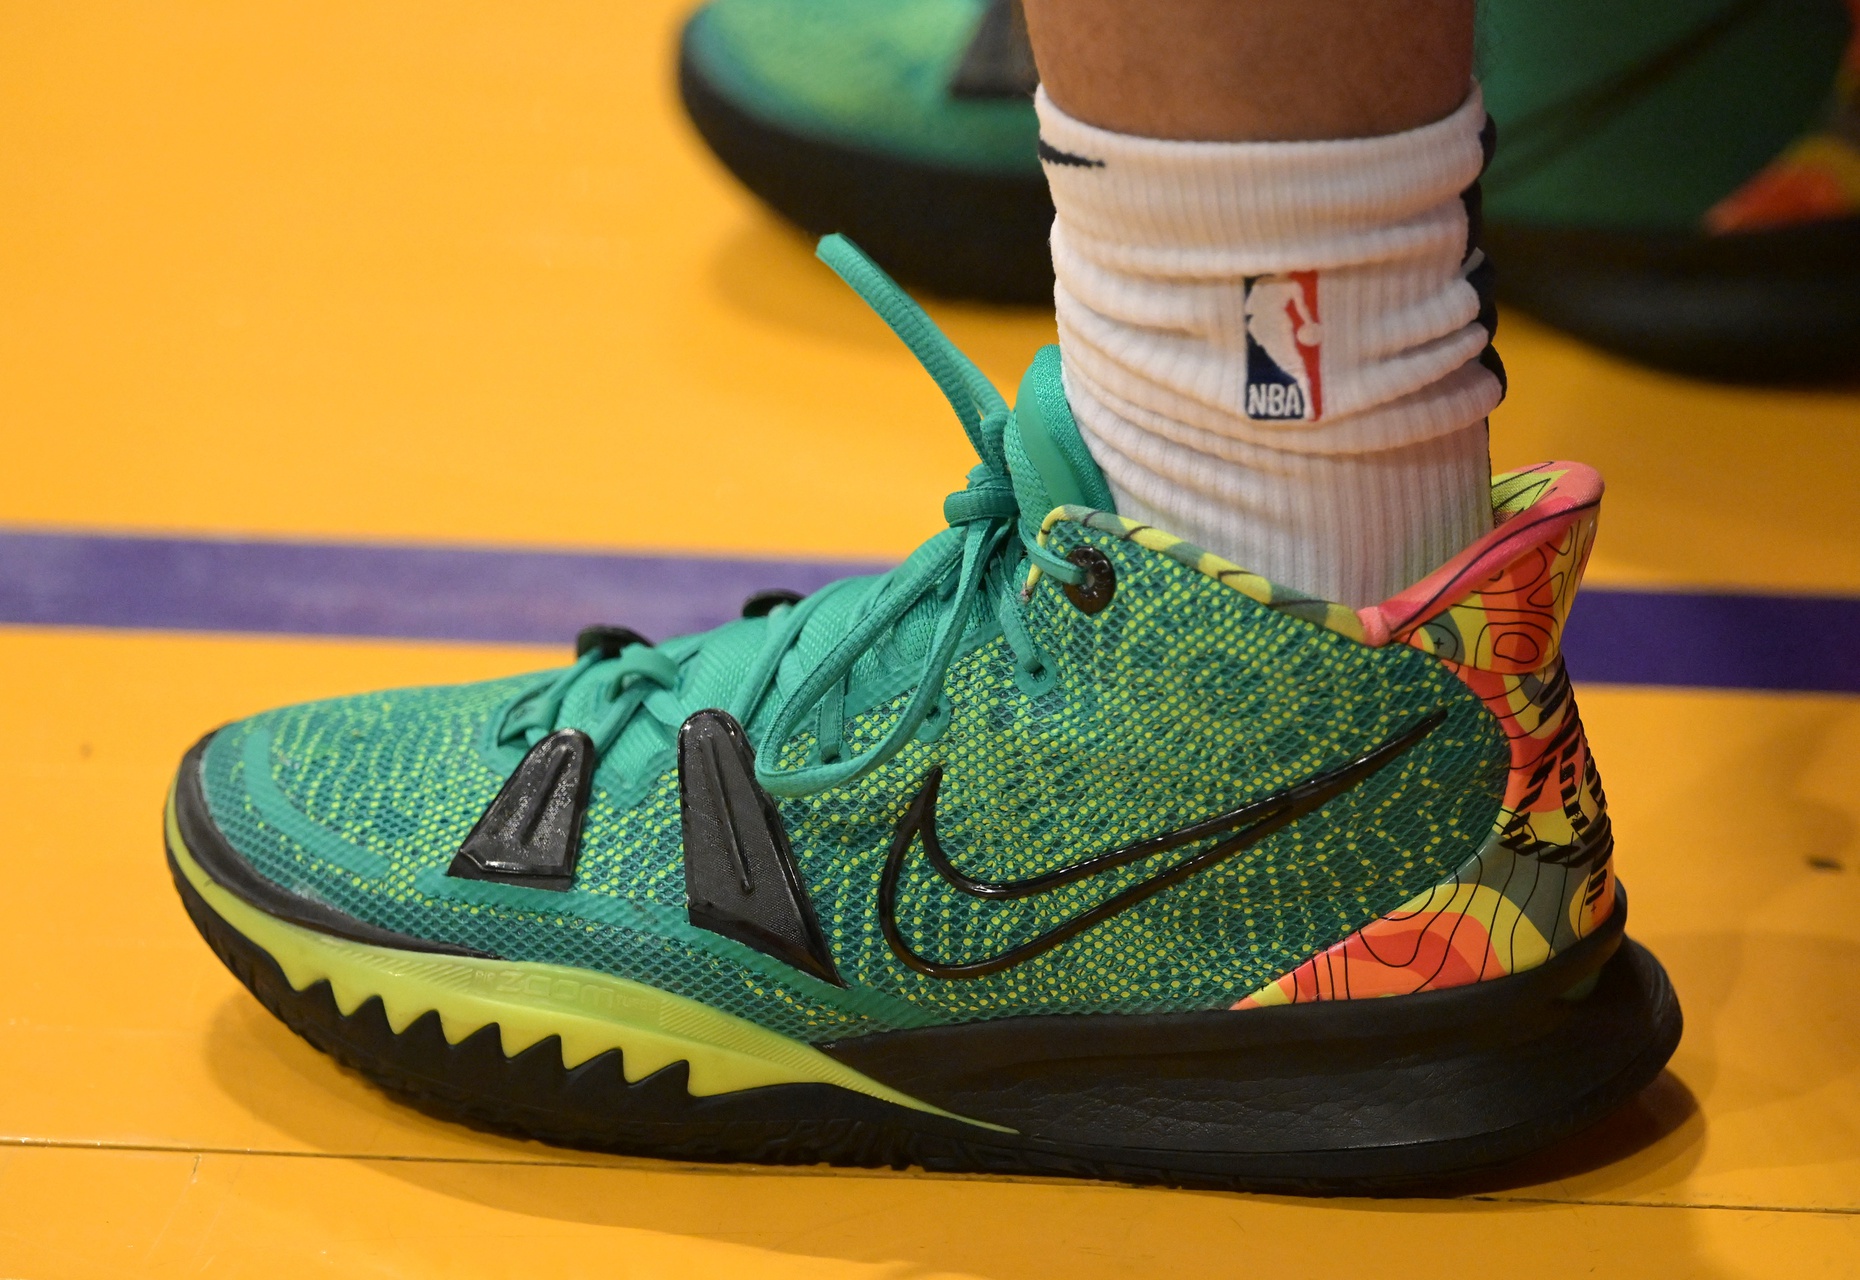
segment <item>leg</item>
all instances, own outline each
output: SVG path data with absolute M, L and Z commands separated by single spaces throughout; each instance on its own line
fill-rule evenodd
M 1384 599 L 1438 566 L 1490 527 L 1485 417 L 1502 396 L 1470 191 L 1483 164 L 1481 105 L 1470 96 L 1471 0 L 1401 0 L 1397 3 L 1190 0 L 1163 10 L 1109 0 L 1033 0 L 1028 21 L 1046 86 L 1039 99 L 1046 166 L 1058 213 L 1053 243 L 1066 386 L 1079 422 L 1123 513 L 1159 525 L 1292 589 L 1358 606 Z
M 1117 132 L 1156 138 L 1208 141 L 1293 141 L 1367 137 L 1398 132 L 1442 119 L 1464 101 L 1472 64 L 1474 0 L 1384 0 L 1368 6 L 1352 0 L 1174 0 L 1163 6 L 1116 0 L 1024 0 L 1044 87 L 1057 105 L 1077 119 Z

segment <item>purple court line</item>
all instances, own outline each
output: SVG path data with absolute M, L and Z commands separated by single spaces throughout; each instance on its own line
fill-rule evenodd
M 629 626 L 655 640 L 707 628 L 738 615 L 744 598 L 762 588 L 783 587 L 808 592 L 849 573 L 882 571 L 888 564 L 280 541 L 255 541 L 0 530 L 0 622 L 12 623 L 571 645 L 578 629 L 596 622 Z
M 757 589 L 783 587 L 807 592 L 846 574 L 881 571 L 881 563 L 154 537 L 0 530 L 0 623 L 552 644 L 567 649 L 579 628 L 597 621 L 629 626 L 655 639 L 704 629 L 738 615 L 742 600 Z M 1571 675 L 1581 682 L 1860 693 L 1860 597 L 1633 591 L 1590 586 L 1575 612 L 1564 643 Z

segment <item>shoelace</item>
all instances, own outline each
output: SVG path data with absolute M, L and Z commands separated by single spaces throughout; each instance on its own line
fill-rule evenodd
M 943 514 L 950 527 L 931 538 L 903 563 L 872 585 L 857 623 L 811 668 L 775 711 L 763 741 L 784 744 L 814 715 L 819 725 L 817 760 L 780 767 L 773 751 L 758 754 L 757 779 L 773 795 L 794 797 L 855 781 L 888 761 L 925 727 L 937 732 L 951 712 L 942 702 L 943 681 L 978 606 L 994 599 L 994 615 L 1015 658 L 1017 682 L 1032 692 L 1051 682 L 1050 664 L 1021 617 L 1022 593 L 1014 584 L 1023 557 L 1059 583 L 1079 584 L 1084 571 L 1019 532 L 1019 509 L 1006 463 L 1003 440 L 1010 408 L 992 384 L 896 283 L 849 240 L 837 234 L 821 239 L 816 254 L 876 312 L 916 356 L 949 401 L 980 459 L 963 488 L 946 497 Z M 592 649 L 545 687 L 513 709 L 499 737 L 536 742 L 553 728 L 571 688 L 599 664 L 610 663 L 596 699 L 608 709 L 589 734 L 597 753 L 605 753 L 633 724 L 651 723 L 670 744 L 690 711 L 677 695 L 680 663 L 699 649 L 700 636 L 657 646 L 630 644 L 614 658 Z M 841 739 L 844 702 L 853 667 L 915 607 L 928 598 L 941 598 L 940 616 L 908 701 L 879 742 L 848 754 Z M 840 582 L 774 611 L 749 673 L 728 711 L 747 727 L 774 688 L 784 659 L 813 615 L 851 582 Z

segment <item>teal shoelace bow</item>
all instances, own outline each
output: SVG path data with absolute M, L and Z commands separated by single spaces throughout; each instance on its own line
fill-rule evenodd
M 964 487 L 945 498 L 946 528 L 872 586 L 855 623 L 811 668 L 774 711 L 762 743 L 784 744 L 813 717 L 819 726 L 819 752 L 807 764 L 776 766 L 777 751 L 758 752 L 757 779 L 773 795 L 795 797 L 856 781 L 888 761 L 915 735 L 948 721 L 942 694 L 945 677 L 976 610 L 993 600 L 993 615 L 1015 657 L 1018 683 L 1034 691 L 1051 681 L 1051 664 L 1024 625 L 1017 569 L 1027 559 L 1061 584 L 1082 582 L 1084 571 L 1020 533 L 1019 508 L 1005 461 L 1004 436 L 1011 410 L 996 388 L 891 278 L 843 235 L 822 238 L 816 254 L 875 311 L 917 357 L 955 411 L 979 459 Z M 606 752 L 632 725 L 653 724 L 669 745 L 692 710 L 678 694 L 680 664 L 699 650 L 703 637 L 687 637 L 657 646 L 631 644 L 613 659 L 591 650 L 539 692 L 514 707 L 499 737 L 537 742 L 553 728 L 571 686 L 599 666 L 603 683 L 598 700 L 607 710 L 589 733 L 597 752 Z M 848 754 L 840 738 L 845 695 L 854 665 L 926 599 L 942 599 L 937 624 L 908 701 L 879 743 Z M 780 667 L 814 614 L 850 582 L 839 582 L 775 612 L 747 676 L 728 711 L 747 727 L 775 688 Z

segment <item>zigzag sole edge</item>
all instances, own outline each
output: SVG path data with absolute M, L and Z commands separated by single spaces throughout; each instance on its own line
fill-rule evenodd
M 553 1036 L 507 1056 L 494 1022 L 451 1044 L 432 1011 L 394 1032 L 378 995 L 344 1015 L 326 979 L 295 990 L 273 957 L 218 915 L 169 859 L 172 874 L 189 917 L 218 957 L 266 1008 L 306 1041 L 427 1114 L 473 1127 L 569 1147 L 678 1161 L 905 1168 L 916 1166 L 928 1171 L 1085 1178 L 1140 1184 L 1310 1194 L 1424 1194 L 1460 1189 L 1469 1175 L 1504 1166 L 1598 1120 L 1653 1081 L 1676 1045 L 1680 1028 L 1669 986 L 1651 995 L 1673 1008 L 1628 1067 L 1596 1085 L 1555 1124 L 1501 1134 L 1459 1152 L 1420 1153 L 1408 1172 L 1376 1160 L 1355 1173 L 1288 1174 L 1207 1153 L 1085 1148 L 990 1132 L 827 1084 L 786 1084 L 702 1097 L 687 1093 L 687 1065 L 678 1062 L 629 1084 L 617 1049 L 567 1069 Z

